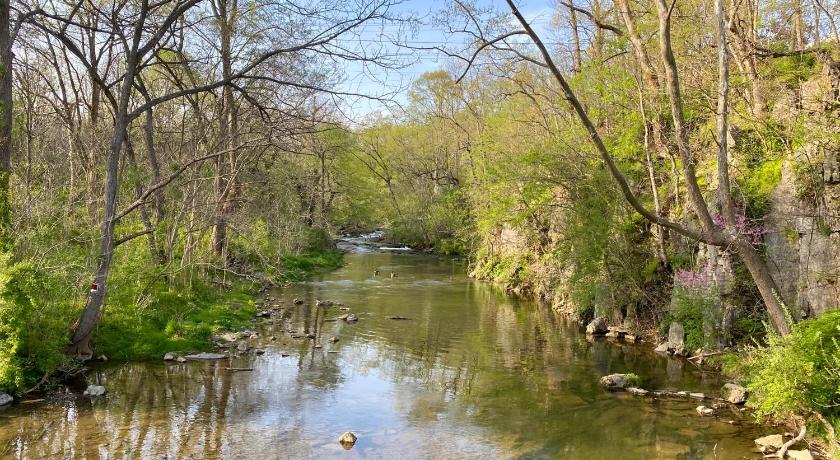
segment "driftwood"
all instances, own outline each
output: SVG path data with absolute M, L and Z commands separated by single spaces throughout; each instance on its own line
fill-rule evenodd
M 253 369 L 255 368 L 239 368 L 229 367 L 225 370 L 232 372 L 251 371 L 255 370 Z
M 805 438 L 806 431 L 806 427 L 804 423 L 798 435 L 784 443 L 780 449 L 772 456 L 779 458 L 784 459 L 790 447 L 797 443 L 801 441 Z

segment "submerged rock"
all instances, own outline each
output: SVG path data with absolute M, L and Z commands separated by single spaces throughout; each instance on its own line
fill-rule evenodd
M 600 384 L 608 389 L 615 390 L 620 389 L 624 389 L 631 386 L 636 386 L 640 383 L 639 378 L 637 375 L 631 373 L 627 374 L 620 374 L 616 373 L 605 376 L 600 379 Z
M 84 392 L 84 395 L 87 396 L 96 397 L 104 395 L 106 392 L 105 386 L 93 385 L 89 385 Z
M 0 406 L 5 406 L 11 404 L 14 400 L 14 398 L 10 395 L 6 393 L 0 393 Z
M 352 448 L 357 440 L 357 436 L 352 432 L 345 432 L 340 436 L 338 440 L 344 449 L 348 450 Z
M 213 353 L 204 352 L 196 354 L 188 355 L 184 359 L 197 360 L 212 360 L 223 359 L 227 357 L 225 354 L 217 353 Z
M 587 325 L 586 330 L 587 335 L 605 335 L 609 329 L 605 318 L 599 317 L 594 319 Z
M 745 403 L 747 399 L 747 392 L 745 388 L 739 385 L 732 383 L 726 383 L 723 387 L 723 395 L 724 399 L 733 404 L 739 405 Z

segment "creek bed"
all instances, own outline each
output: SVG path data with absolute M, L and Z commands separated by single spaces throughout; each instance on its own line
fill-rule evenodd
M 753 439 L 765 433 L 735 411 L 723 411 L 711 418 L 696 415 L 697 401 L 669 398 L 660 400 L 604 391 L 597 382 L 604 374 L 632 372 L 642 376 L 644 388 L 682 390 L 717 395 L 723 382 L 715 373 L 704 373 L 685 361 L 656 355 L 646 347 L 587 340 L 576 325 L 526 300 L 510 298 L 495 287 L 466 278 L 462 261 L 431 256 L 367 252 L 347 255 L 344 267 L 313 280 L 268 293 L 282 302 L 282 307 L 254 326 L 259 335 L 250 345 L 265 352 L 216 361 L 158 362 L 101 365 L 87 375 L 88 382 L 106 386 L 108 395 L 92 400 L 68 389 L 41 402 L 15 405 L 0 412 L 0 458 L 367 458 L 400 459 L 427 458 L 716 459 L 761 458 L 752 452 Z M 334 319 L 345 313 L 340 306 L 316 307 L 317 299 L 340 302 L 360 318 L 356 324 Z M 359 438 L 352 450 L 344 450 L 336 440 L 344 431 L 353 431 Z

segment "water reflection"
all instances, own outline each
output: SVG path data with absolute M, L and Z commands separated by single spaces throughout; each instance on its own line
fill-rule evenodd
M 695 416 L 691 401 L 655 401 L 604 392 L 597 381 L 605 373 L 634 371 L 644 377 L 645 386 L 716 393 L 721 382 L 680 361 L 655 356 L 638 347 L 584 339 L 575 325 L 529 303 L 508 298 L 493 287 L 465 279 L 461 263 L 448 259 L 375 253 L 347 256 L 348 266 L 321 279 L 273 293 L 289 306 L 260 328 L 265 353 L 211 363 L 110 365 L 94 371 L 87 378 L 104 384 L 110 392 L 104 399 L 91 401 L 68 391 L 42 403 L 16 405 L 0 414 L 0 456 L 16 458 L 484 458 L 588 458 L 655 459 L 757 458 L 749 452 L 756 429 L 740 420 L 737 411 L 717 418 Z M 316 298 L 342 302 L 361 318 L 356 325 L 334 320 L 343 311 L 314 307 Z M 345 452 L 336 437 L 350 429 L 360 436 L 355 448 Z M 229 373 L 226 367 L 254 367 L 254 372 Z M 374 270 L 398 273 L 397 278 L 373 277 Z M 291 298 L 305 299 L 304 305 L 291 307 Z

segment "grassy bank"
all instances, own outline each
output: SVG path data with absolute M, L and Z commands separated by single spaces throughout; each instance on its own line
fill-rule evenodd
M 109 282 L 107 298 L 101 322 L 95 332 L 93 343 L 96 355 L 123 361 L 159 358 L 168 351 L 203 351 L 211 348 L 210 337 L 219 330 L 247 327 L 255 313 L 253 295 L 266 281 L 255 282 L 220 270 L 216 267 L 198 265 L 180 269 L 154 265 L 141 244 L 134 244 L 117 257 Z M 48 270 L 25 263 L 4 261 L 0 274 L 0 391 L 18 395 L 44 383 L 44 377 L 58 375 L 72 364 L 64 353 L 69 341 L 69 328 L 78 317 L 86 297 L 87 287 L 74 269 Z M 297 254 L 278 257 L 268 266 L 249 264 L 247 272 L 264 274 L 276 284 L 303 279 L 315 273 L 336 268 L 341 265 L 342 255 L 338 251 L 320 246 Z

